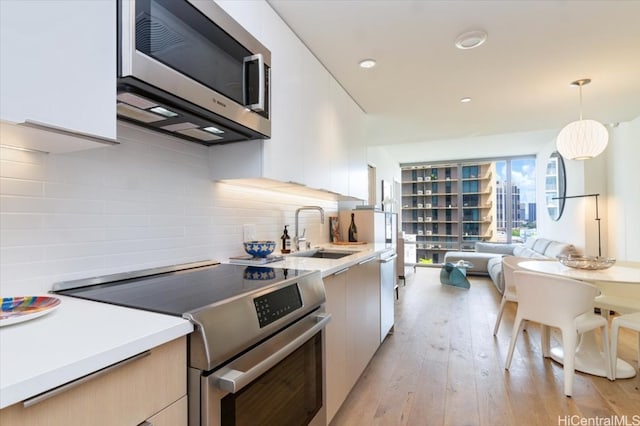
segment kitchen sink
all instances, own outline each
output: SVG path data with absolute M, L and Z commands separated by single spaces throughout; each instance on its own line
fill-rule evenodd
M 319 250 L 312 250 L 292 253 L 291 256 L 296 257 L 322 258 L 323 259 L 339 259 L 348 256 L 352 254 L 357 253 L 357 251 L 338 251 L 318 249 Z

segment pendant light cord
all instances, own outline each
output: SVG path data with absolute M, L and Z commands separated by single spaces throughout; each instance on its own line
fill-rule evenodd
M 583 119 L 583 115 L 582 102 L 583 104 L 582 92 L 583 82 L 580 82 L 579 86 L 580 100 L 580 114 L 579 118 L 581 122 Z

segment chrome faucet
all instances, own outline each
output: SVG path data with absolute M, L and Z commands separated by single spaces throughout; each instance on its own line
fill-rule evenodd
M 318 210 L 320 213 L 321 224 L 324 224 L 324 209 L 319 206 L 304 206 L 297 209 L 295 213 L 295 234 L 294 239 L 295 247 L 296 251 L 300 251 L 300 242 L 307 240 L 304 235 L 306 232 L 306 228 L 300 236 L 299 232 L 299 215 L 300 211 L 305 210 Z

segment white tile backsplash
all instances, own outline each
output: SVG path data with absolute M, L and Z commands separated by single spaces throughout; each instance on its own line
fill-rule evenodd
M 44 186 L 41 182 L 35 181 L 16 179 L 0 178 L 0 193 L 8 195 L 35 196 L 39 196 L 43 194 Z
M 229 256 L 242 254 L 243 224 L 254 224 L 256 238 L 279 240 L 285 224 L 289 225 L 289 234 L 294 237 L 294 210 L 304 205 L 319 205 L 325 209 L 325 224 L 320 224 L 319 212 L 303 211 L 300 215 L 300 230 L 306 228 L 306 237 L 314 244 L 329 241 L 328 216 L 336 214 L 338 202 L 234 186 L 210 181 L 206 147 L 163 136 L 121 123 L 118 130 L 120 145 L 65 154 L 28 153 L 4 148 L 0 149 L 0 292 L 3 296 L 46 293 L 54 282 L 206 259 L 226 260 Z

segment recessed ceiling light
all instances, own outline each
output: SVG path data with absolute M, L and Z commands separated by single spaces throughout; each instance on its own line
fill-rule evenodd
M 476 30 L 468 32 L 462 34 L 457 37 L 455 44 L 456 47 L 463 50 L 471 49 L 479 46 L 483 44 L 487 39 L 487 32 L 480 30 Z
M 460 99 L 460 102 L 463 103 L 467 103 L 471 102 L 472 98 L 470 97 L 464 97 Z
M 360 60 L 359 65 L 362 69 L 363 68 L 367 69 L 372 68 L 376 65 L 376 61 L 373 59 L 365 59 L 361 61 Z

